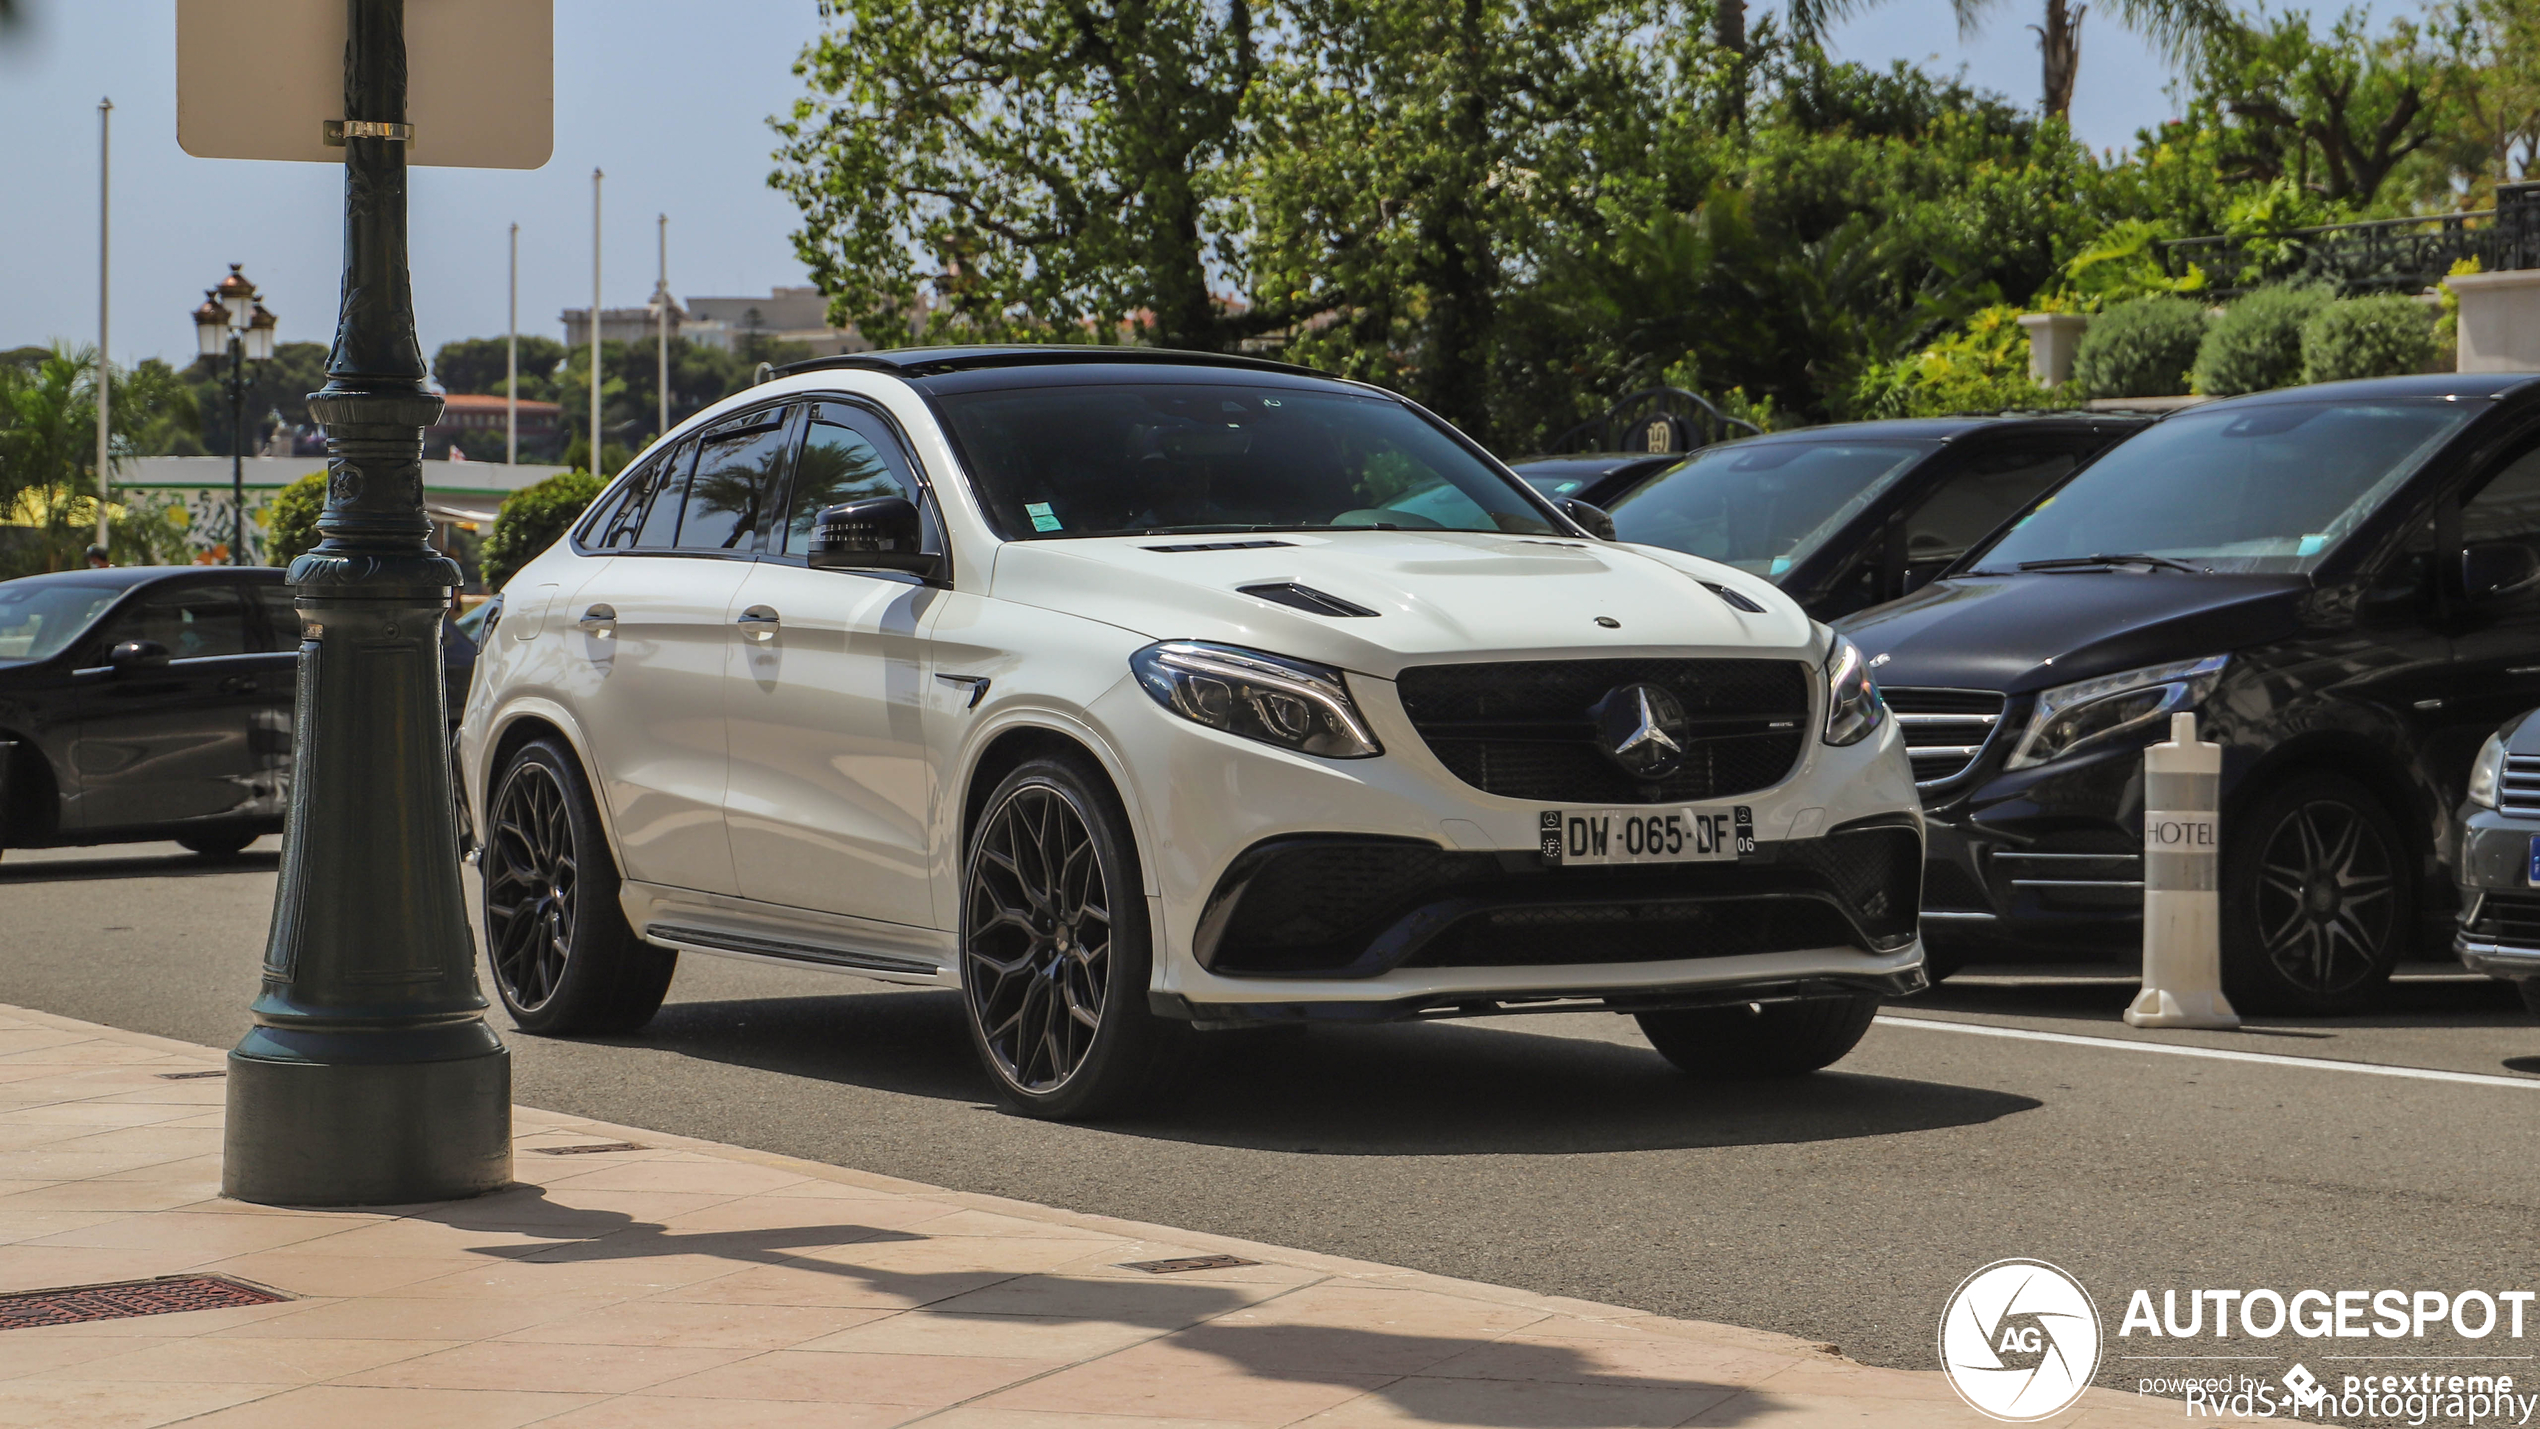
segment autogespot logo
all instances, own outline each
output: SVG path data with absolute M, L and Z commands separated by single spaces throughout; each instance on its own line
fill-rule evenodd
M 2055 1266 L 2036 1260 L 2008 1259 L 1982 1267 L 1959 1285 L 1945 1308 L 1939 1330 L 1939 1355 L 1951 1384 L 1972 1408 L 1992 1418 L 2015 1423 L 2046 1419 L 2069 1407 L 2090 1384 L 2101 1354 L 2101 1325 L 2093 1302 L 2076 1280 Z

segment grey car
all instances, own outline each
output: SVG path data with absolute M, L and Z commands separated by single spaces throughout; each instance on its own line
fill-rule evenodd
M 2515 717 L 2488 739 L 2475 760 L 2455 831 L 2461 904 L 2455 950 L 2466 967 L 2515 984 L 2528 1008 L 2540 1015 L 2540 709 Z

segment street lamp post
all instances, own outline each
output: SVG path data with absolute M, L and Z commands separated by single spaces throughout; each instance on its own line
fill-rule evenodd
M 377 1205 L 470 1197 L 508 1184 L 511 1172 L 508 1054 L 485 1021 L 460 885 L 442 668 L 443 613 L 461 572 L 429 544 L 420 465 L 423 431 L 440 416 L 416 337 L 407 260 L 406 66 L 403 0 L 346 0 L 343 300 L 325 388 L 309 398 L 331 455 L 319 544 L 290 568 L 302 630 L 293 777 L 280 884 L 252 1029 L 230 1054 L 222 1189 L 229 1197 L 273 1205 Z
M 243 277 L 240 264 L 230 264 L 230 274 L 206 294 L 206 302 L 194 312 L 200 356 L 216 361 L 226 354 L 230 369 L 223 383 L 231 406 L 233 459 L 233 514 L 232 565 L 246 564 L 243 474 L 243 401 L 250 387 L 243 367 L 248 360 L 260 363 L 272 359 L 276 318 L 261 305 L 255 286 Z

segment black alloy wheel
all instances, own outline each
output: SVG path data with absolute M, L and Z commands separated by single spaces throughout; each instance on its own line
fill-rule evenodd
M 1684 1073 L 1708 1079 L 1732 1080 L 1796 1077 L 1819 1071 L 1846 1056 L 1867 1033 L 1883 1000 L 1876 993 L 1636 1014 L 1636 1021 L 1653 1048 Z
M 2242 1012 L 2312 1014 L 2352 1010 L 2369 1002 L 2393 970 L 2413 927 L 2412 893 L 2400 834 L 2377 798 L 2350 779 L 2324 774 L 2297 777 L 2257 799 L 2233 824 L 2227 820 L 2222 920 L 2225 993 Z
M 233 858 L 243 851 L 256 838 L 251 834 L 207 834 L 181 836 L 175 841 L 189 851 L 207 860 L 220 861 Z
M 1142 887 L 1124 814 L 1099 772 L 1079 758 L 1031 760 L 1001 781 L 974 830 L 963 883 L 961 977 L 973 1044 L 1008 1104 L 1031 1115 L 1055 1118 L 1094 1116 L 1124 1108 L 1147 1091 L 1165 1037 L 1146 1004 L 1150 955 Z
M 553 741 L 538 740 L 519 750 L 495 787 L 481 867 L 484 887 L 485 939 L 493 983 L 518 1027 L 533 1033 L 624 1032 L 641 1026 L 657 1011 L 675 970 L 676 954 L 636 938 L 617 902 L 620 880 L 575 758 Z

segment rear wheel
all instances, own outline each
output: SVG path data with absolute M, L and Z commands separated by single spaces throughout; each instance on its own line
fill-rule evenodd
M 2412 885 L 2403 838 L 2378 799 L 2362 785 L 2338 775 L 2308 773 L 2269 790 L 2237 817 L 2227 839 L 2222 878 L 2222 972 L 2226 995 L 2241 1012 L 2314 1014 L 2348 1011 L 2371 1003 L 2388 978 L 2414 930 Z
M 1865 1035 L 1882 1001 L 1876 994 L 1636 1014 L 1636 1019 L 1653 1048 L 1679 1069 L 1697 1076 L 1722 1079 L 1792 1077 L 1820 1070 L 1847 1055 Z
M 994 789 L 972 836 L 963 881 L 961 979 L 973 1044 L 1005 1103 L 1028 1115 L 1054 1119 L 1094 1117 L 1126 1109 L 1146 1097 L 1159 1080 L 1171 1033 L 1147 1007 L 1151 952 L 1142 880 L 1125 814 L 1099 770 L 1080 757 L 1035 758 L 1013 771 Z
M 657 1012 L 675 971 L 677 954 L 637 938 L 619 906 L 620 876 L 605 842 L 594 803 L 576 757 L 557 742 L 542 739 L 524 746 L 509 762 L 494 787 L 482 862 L 486 940 L 493 981 L 505 1007 L 521 1030 L 541 1034 L 618 1033 L 639 1028 Z
M 182 847 L 204 859 L 218 860 L 234 857 L 252 843 L 255 836 L 251 834 L 184 835 L 176 840 Z

